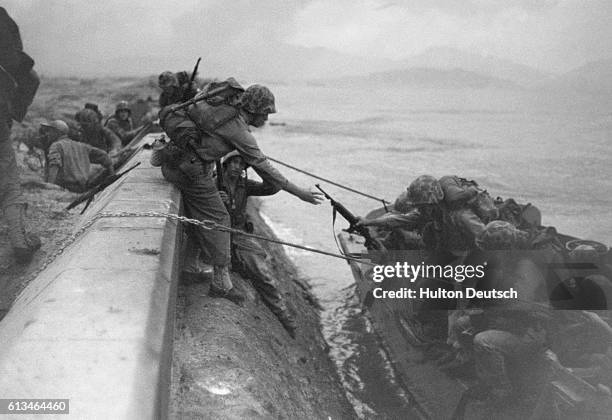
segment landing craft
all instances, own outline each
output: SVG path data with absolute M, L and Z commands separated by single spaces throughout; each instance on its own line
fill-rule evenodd
M 372 270 L 363 238 L 344 232 L 338 235 L 341 247 L 347 255 L 362 256 L 364 263 L 353 261 L 349 262 L 356 284 L 356 290 L 364 309 L 389 357 L 401 385 L 411 397 L 416 408 L 424 418 L 437 419 L 463 418 L 470 419 L 491 419 L 541 418 L 546 415 L 561 419 L 572 418 L 609 419 L 612 412 L 612 395 L 609 384 L 601 384 L 591 369 L 572 365 L 567 358 L 559 362 L 556 358 L 544 355 L 527 360 L 516 361 L 510 368 L 514 376 L 512 380 L 521 395 L 501 406 L 471 401 L 463 407 L 465 412 L 457 417 L 457 410 L 467 389 L 479 384 L 475 375 L 457 379 L 443 372 L 429 356 L 436 346 L 443 346 L 447 335 L 447 309 L 427 311 L 428 317 L 437 321 L 425 325 L 415 322 L 415 316 L 427 300 L 413 299 L 388 299 L 374 298 L 373 291 L 377 287 L 406 294 L 405 288 L 415 289 L 419 286 L 397 279 L 387 279 L 381 283 L 372 281 Z M 597 345 L 607 347 L 612 354 L 612 334 L 606 335 L 600 330 L 586 328 L 585 312 L 577 310 L 557 310 L 551 312 L 555 322 L 570 324 L 582 335 L 571 343 L 563 343 L 572 347 L 568 354 L 579 348 L 579 356 L 588 353 Z M 597 285 L 598 299 L 606 298 L 608 309 L 612 303 L 612 286 L 609 282 Z M 607 271 L 612 272 L 612 251 L 598 243 Z M 579 243 L 587 242 L 565 235 L 558 235 L 563 245 L 569 249 Z M 606 327 L 611 331 L 612 311 L 606 310 L 596 312 L 607 323 Z M 408 263 L 419 264 L 425 257 L 424 252 L 417 250 L 409 254 L 413 260 Z M 378 217 L 384 210 L 380 209 L 369 214 L 368 218 Z M 552 307 L 563 307 L 563 300 L 551 301 Z M 552 270 L 554 275 L 562 276 L 563 266 Z M 591 301 L 594 296 L 584 296 L 585 301 Z M 612 379 L 612 370 L 607 376 Z

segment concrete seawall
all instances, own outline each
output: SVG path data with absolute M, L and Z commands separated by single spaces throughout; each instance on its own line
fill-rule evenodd
M 175 296 L 179 245 L 176 222 L 161 218 L 137 218 L 105 217 L 97 220 L 88 228 L 22 292 L 0 325 L 0 395 L 4 398 L 54 398 L 70 400 L 70 413 L 74 418 L 107 419 L 161 418 L 167 412 Z M 163 179 L 159 170 L 148 165 L 149 152 L 141 151 L 127 165 L 142 161 L 141 165 L 100 194 L 92 207 L 81 219 L 80 226 L 86 225 L 97 212 L 140 211 L 151 210 L 178 213 L 179 193 Z M 152 141 L 149 135 L 142 142 Z

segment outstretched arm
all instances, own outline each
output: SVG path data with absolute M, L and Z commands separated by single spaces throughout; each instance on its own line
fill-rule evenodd
M 114 175 L 115 172 L 113 167 L 113 163 L 111 159 L 107 153 L 100 149 L 90 146 L 88 152 L 89 158 L 91 163 L 96 163 L 100 164 L 105 167 L 109 175 Z
M 217 129 L 218 133 L 235 147 L 248 165 L 254 169 L 262 179 L 278 188 L 282 189 L 299 198 L 304 201 L 314 204 L 320 204 L 323 198 L 321 193 L 309 190 L 298 186 L 292 183 L 280 173 L 277 169 L 273 167 L 269 161 L 260 149 L 255 138 L 249 131 L 245 123 L 237 118 L 230 121 Z
M 415 228 L 419 223 L 422 217 L 421 213 L 415 209 L 405 214 L 392 213 L 388 213 L 375 219 L 367 220 L 369 219 L 360 218 L 358 225 L 364 226 L 379 227 L 394 228 L 401 227 L 410 230 Z

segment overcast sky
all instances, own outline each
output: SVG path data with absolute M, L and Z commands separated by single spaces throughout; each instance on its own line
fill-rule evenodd
M 562 73 L 587 62 L 612 57 L 612 0 L 323 0 L 226 1 L 218 0 L 130 0 L 5 0 L 1 3 L 19 24 L 26 49 L 37 61 L 37 68 L 44 74 L 90 75 L 101 74 L 154 74 L 166 69 L 190 69 L 198 56 L 203 56 L 203 72 L 242 76 L 252 73 L 262 77 L 297 71 L 307 65 L 296 60 L 301 55 L 312 61 L 317 57 L 322 61 L 310 73 L 325 72 L 325 60 L 335 55 L 321 50 L 304 50 L 317 47 L 364 58 L 369 63 L 385 60 L 399 60 L 422 52 L 430 47 L 443 46 L 508 59 L 549 72 Z

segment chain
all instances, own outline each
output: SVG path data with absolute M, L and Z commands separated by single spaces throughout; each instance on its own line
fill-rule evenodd
M 57 247 L 55 251 L 50 254 L 45 260 L 43 264 L 36 270 L 29 275 L 31 279 L 35 278 L 43 271 L 54 261 L 61 255 L 64 253 L 65 249 L 73 243 L 86 231 L 98 220 L 104 217 L 109 217 L 102 213 L 97 214 L 91 219 L 77 230 L 70 235 L 63 239 Z
M 194 225 L 202 228 L 206 230 L 214 230 L 221 231 L 267 241 L 300 249 L 349 261 L 359 262 L 365 264 L 374 265 L 370 263 L 357 258 L 348 257 L 343 255 L 329 252 L 318 249 L 297 244 L 261 235 L 249 233 L 242 230 L 224 226 L 210 220 L 199 220 L 189 218 L 175 214 L 150 211 L 152 212 L 113 212 L 115 213 L 105 212 L 99 213 L 98 216 L 103 217 L 163 217 L 167 219 Z
M 261 235 L 247 233 L 241 230 L 224 226 L 209 220 L 200 220 L 188 218 L 177 214 L 158 212 L 153 211 L 145 212 L 132 212 L 122 211 L 118 212 L 99 212 L 73 233 L 62 241 L 55 251 L 48 256 L 43 264 L 36 271 L 31 274 L 31 278 L 35 278 L 63 253 L 71 245 L 86 231 L 97 221 L 103 218 L 120 217 L 149 217 L 164 218 L 175 221 L 194 225 L 206 230 L 216 230 L 241 235 L 284 245 L 337 258 L 367 264 L 371 264 L 362 260 L 324 251 L 317 249 L 272 238 Z

